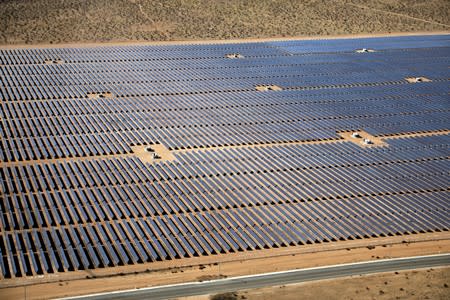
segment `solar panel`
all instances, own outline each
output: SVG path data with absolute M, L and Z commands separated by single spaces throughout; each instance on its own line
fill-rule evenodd
M 56 273 L 60 274 L 89 269 L 131 265 L 225 253 L 294 246 L 316 243 L 448 230 L 450 226 L 448 214 L 449 144 L 449 35 L 429 35 L 425 36 L 267 42 L 216 45 L 114 46 L 73 48 L 2 50 L 0 56 L 3 63 L 0 89 L 1 111 L 0 260 L 1 276 L 7 279 Z M 384 143 L 370 146 L 343 138 L 342 132 L 360 131 Z M 158 150 L 152 156 L 142 149 L 162 144 L 173 160 L 165 159 Z M 421 77 L 428 80 L 410 81 L 405 79 Z

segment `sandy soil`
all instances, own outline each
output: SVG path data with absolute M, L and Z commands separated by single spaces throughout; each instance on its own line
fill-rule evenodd
M 135 273 L 125 275 L 125 269 L 116 268 L 116 276 L 102 276 L 103 270 L 90 270 L 77 280 L 65 281 L 63 277 L 54 276 L 54 282 L 45 283 L 22 286 L 0 288 L 0 299 L 21 299 L 26 292 L 28 299 L 43 299 L 124 289 L 138 288 L 168 284 L 212 279 L 220 277 L 227 277 L 320 266 L 397 257 L 401 257 L 450 252 L 450 241 L 449 232 L 437 234 L 425 234 L 403 237 L 393 237 L 370 240 L 346 241 L 323 245 L 321 253 L 316 245 L 309 247 L 296 247 L 268 250 L 264 253 L 255 253 L 262 256 L 255 257 L 245 253 L 241 255 L 233 255 L 235 259 L 216 263 L 211 258 L 203 259 L 201 264 L 194 264 L 193 261 L 187 262 L 185 266 L 175 265 L 167 269 L 155 270 L 140 270 L 144 265 L 134 266 Z M 411 242 L 418 239 L 435 239 L 435 241 Z M 24 284 L 24 280 L 15 282 L 17 284 Z M 230 260 L 230 255 L 223 257 Z M 219 257 L 215 257 L 216 262 Z
M 158 162 L 167 160 L 171 161 L 175 159 L 173 153 L 167 149 L 168 148 L 161 144 L 154 144 L 156 145 L 145 146 L 147 145 L 141 146 L 132 146 L 131 148 L 133 152 L 130 156 L 138 156 L 141 160 L 145 162 L 150 163 Z
M 88 1 L 66 0 L 10 0 L 0 2 L 0 44 L 46 44 L 116 41 L 164 41 L 206 39 L 227 39 L 273 37 L 286 37 L 310 35 L 326 35 L 372 33 L 408 32 L 446 30 L 450 30 L 450 2 L 438 0 L 393 0 L 389 1 L 335 0 L 326 1 L 314 0 L 282 0 L 278 1 L 266 0 L 215 0 L 175 0 L 171 1 L 157 0 L 106 0 Z
M 352 0 L 348 1 L 349 5 L 366 8 L 365 9 L 384 13 L 394 15 L 398 14 L 404 17 L 415 18 L 415 19 L 426 20 L 429 22 L 449 25 L 449 19 L 448 6 L 450 3 L 447 1 L 427 1 L 405 0 L 398 1 L 384 0 L 373 0 L 369 1 L 365 0 Z
M 388 145 L 389 144 L 386 144 L 382 138 L 376 137 L 364 131 L 356 131 L 352 132 L 343 132 L 339 133 L 344 139 L 345 140 L 354 143 L 359 146 L 366 148 L 375 147 L 384 147 Z M 355 133 L 359 135 L 357 137 L 353 137 L 354 132 Z M 365 140 L 370 140 L 370 143 L 364 143 Z
M 233 293 L 227 293 L 231 299 L 266 300 L 276 299 L 280 300 L 315 299 L 356 299 L 360 300 L 373 299 L 382 299 L 386 300 L 391 299 L 449 299 L 450 295 L 450 267 L 423 269 L 390 273 L 385 273 L 361 276 L 357 276 L 332 280 L 326 280 L 283 286 L 270 287 L 237 292 Z M 206 300 L 218 298 L 218 295 L 202 295 L 204 296 L 188 297 L 179 298 L 178 300 Z

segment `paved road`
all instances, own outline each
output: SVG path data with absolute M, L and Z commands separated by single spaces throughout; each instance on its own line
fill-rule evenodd
M 425 268 L 450 265 L 450 254 L 443 254 L 441 255 L 422 256 L 405 258 L 381 260 L 359 263 L 338 265 L 273 273 L 260 274 L 252 276 L 246 276 L 203 282 L 198 282 L 133 290 L 110 293 L 88 295 L 83 297 L 67 298 L 68 299 L 90 300 L 111 299 L 150 299 L 154 300 L 206 294 L 210 294 L 254 288 L 303 282 L 317 280 L 364 274 L 395 271 L 420 268 Z

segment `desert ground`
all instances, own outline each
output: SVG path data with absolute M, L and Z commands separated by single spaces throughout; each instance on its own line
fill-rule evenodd
M 257 38 L 375 33 L 439 31 L 450 30 L 450 2 L 439 0 L 420 1 L 406 0 L 378 0 L 372 1 L 350 0 L 334 0 L 330 1 L 308 0 L 303 1 L 293 0 L 248 0 L 211 1 L 205 0 L 176 0 L 170 1 L 116 0 L 81 1 L 73 0 L 9 0 L 0 2 L 0 44 L 48 44 L 88 42 L 147 41 L 165 41 L 182 40 Z
M 372 299 L 394 300 L 401 299 L 432 299 L 441 300 L 448 299 L 450 292 L 450 268 L 434 268 L 378 274 L 329 280 L 291 285 L 266 288 L 212 295 L 181 298 L 177 300 L 236 300 L 240 299 L 257 300 L 262 300 L 277 299 L 281 300 L 312 299 L 347 299 L 345 300 L 357 299 L 361 300 Z M 339 289 L 339 293 L 335 292 Z

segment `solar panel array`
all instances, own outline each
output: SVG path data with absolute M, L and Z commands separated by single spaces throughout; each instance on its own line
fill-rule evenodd
M 71 48 L 1 50 L 0 118 L 1 122 L 0 277 L 11 278 L 212 255 L 309 244 L 449 230 L 450 110 L 449 91 L 450 35 L 379 38 L 162 46 L 118 46 Z M 176 159 L 147 162 L 133 152 L 133 146 L 164 144 Z M 342 139 L 338 132 L 362 130 L 376 137 L 386 137 L 386 147 L 365 147 Z M 430 82 L 409 83 L 405 77 L 426 77 Z M 275 86 L 274 90 L 260 91 L 255 86 Z M 356 49 L 370 49 L 375 51 L 359 53 Z M 408 134 L 433 132 L 428 136 Z

